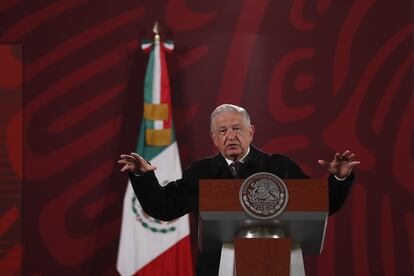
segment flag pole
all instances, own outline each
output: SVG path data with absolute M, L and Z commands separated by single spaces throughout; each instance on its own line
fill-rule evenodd
M 153 28 L 152 30 L 155 35 L 154 37 L 154 41 L 158 41 L 159 43 L 160 39 L 159 30 L 159 25 L 157 21 L 154 24 Z

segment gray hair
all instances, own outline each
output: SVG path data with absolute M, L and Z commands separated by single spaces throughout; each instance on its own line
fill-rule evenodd
M 215 117 L 219 114 L 227 112 L 236 112 L 241 114 L 243 119 L 247 126 L 250 126 L 251 122 L 250 117 L 246 110 L 242 107 L 236 105 L 230 104 L 223 104 L 219 106 L 212 112 L 212 113 L 210 117 L 210 129 L 213 130 L 213 121 Z

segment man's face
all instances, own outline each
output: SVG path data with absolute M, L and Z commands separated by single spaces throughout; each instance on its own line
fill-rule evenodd
M 213 120 L 212 124 L 211 137 L 215 145 L 224 157 L 235 161 L 240 159 L 245 155 L 252 140 L 254 131 L 254 126 L 248 126 L 244 120 L 241 114 L 237 112 L 224 112 L 218 114 Z

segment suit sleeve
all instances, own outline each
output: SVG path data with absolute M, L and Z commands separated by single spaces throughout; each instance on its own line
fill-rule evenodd
M 345 202 L 355 176 L 352 172 L 346 179 L 342 181 L 338 180 L 332 175 L 328 176 L 329 194 L 329 215 L 336 213 L 343 206 Z M 300 167 L 294 162 L 287 158 L 285 170 L 287 174 L 286 178 L 305 179 L 310 178 L 305 174 L 304 174 Z
M 309 175 L 308 177 L 297 164 L 289 159 L 290 158 L 286 158 L 284 162 L 286 163 L 286 167 L 285 169 L 287 176 L 286 174 L 285 178 L 302 179 L 309 179 Z
M 182 178 L 168 183 L 165 187 L 160 186 L 154 172 L 149 172 L 138 176 L 131 173 L 129 175 L 133 189 L 144 211 L 152 217 L 164 221 L 172 220 L 180 217 L 194 210 L 194 206 L 199 203 L 195 197 L 198 195 L 198 180 L 191 168 L 190 169 L 185 170 Z
M 329 215 L 331 215 L 337 212 L 344 204 L 350 189 L 351 189 L 352 183 L 355 177 L 353 173 L 351 173 L 346 179 L 342 181 L 338 180 L 333 176 L 335 175 L 331 175 L 328 177 L 329 189 Z

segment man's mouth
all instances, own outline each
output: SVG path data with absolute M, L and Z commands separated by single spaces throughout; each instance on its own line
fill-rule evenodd
M 240 145 L 238 144 L 228 144 L 226 147 L 226 148 L 231 149 L 235 149 L 240 147 Z

